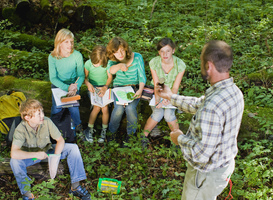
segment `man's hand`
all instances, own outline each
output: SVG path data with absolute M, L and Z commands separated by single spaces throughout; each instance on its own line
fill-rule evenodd
M 175 129 L 177 130 L 172 131 L 170 134 L 171 139 L 174 144 L 178 145 L 178 140 L 177 140 L 179 136 L 183 134 L 183 132 L 179 129 Z
M 163 98 L 169 100 L 171 100 L 171 97 L 173 93 L 172 92 L 170 88 L 166 85 L 164 84 L 162 87 L 158 82 L 155 87 L 156 90 L 158 95 Z

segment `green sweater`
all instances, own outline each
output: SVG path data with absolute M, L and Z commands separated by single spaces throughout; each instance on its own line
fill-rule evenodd
M 65 58 L 58 59 L 54 57 L 50 54 L 48 58 L 49 70 L 49 77 L 52 84 L 61 89 L 67 91 L 70 84 L 75 83 L 75 82 L 79 76 L 78 82 L 77 80 L 78 86 L 77 85 L 78 89 L 79 90 L 85 78 L 84 69 L 83 57 L 81 53 L 79 51 L 75 50 L 74 51 L 69 57 Z
M 146 77 L 144 65 L 144 62 L 141 54 L 137 53 L 134 52 L 134 58 L 132 63 L 132 67 L 131 65 L 126 72 L 120 71 L 122 70 L 117 71 L 116 76 L 116 77 L 113 82 L 114 87 L 115 86 L 134 85 L 141 83 L 147 84 L 146 83 Z M 110 67 L 119 63 L 120 62 L 117 62 L 109 60 L 108 63 L 107 67 L 109 74 L 110 72 Z

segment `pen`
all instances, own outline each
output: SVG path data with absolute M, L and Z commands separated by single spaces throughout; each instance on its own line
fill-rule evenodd
M 76 84 L 76 83 L 80 77 L 78 77 L 74 84 Z
M 163 100 L 162 98 L 160 101 L 160 102 L 155 105 L 155 107 L 159 105 Z

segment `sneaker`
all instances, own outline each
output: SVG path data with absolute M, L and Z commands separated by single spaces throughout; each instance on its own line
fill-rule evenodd
M 104 143 L 106 137 L 106 133 L 107 129 L 102 129 L 101 131 L 101 135 L 99 139 L 98 138 L 98 143 Z
M 25 196 L 22 197 L 23 200 L 34 200 L 35 199 L 33 194 L 31 193 L 32 196 L 31 197 Z
M 86 129 L 85 138 L 88 142 L 93 143 L 93 134 L 96 132 L 94 128 L 89 128 L 89 127 Z
M 80 185 L 74 190 L 70 189 L 69 194 L 73 194 L 73 196 L 75 196 L 79 197 L 83 200 L 91 200 L 91 196 L 87 190 L 83 187 Z
M 84 131 L 83 130 L 82 124 L 78 124 L 80 125 L 77 125 L 75 129 L 76 131 L 76 133 L 80 133 Z

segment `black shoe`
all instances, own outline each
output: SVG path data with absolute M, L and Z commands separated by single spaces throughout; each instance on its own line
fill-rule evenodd
M 106 135 L 107 142 L 115 141 L 116 140 L 115 135 L 115 133 L 108 132 Z
M 149 137 L 144 136 L 140 136 L 141 139 L 142 149 L 146 149 L 147 147 L 150 143 L 149 139 L 147 138 Z
M 91 200 L 91 196 L 87 190 L 83 187 L 80 185 L 74 190 L 70 189 L 69 193 L 72 194 L 74 195 L 72 196 L 76 196 L 79 197 L 83 200 Z

